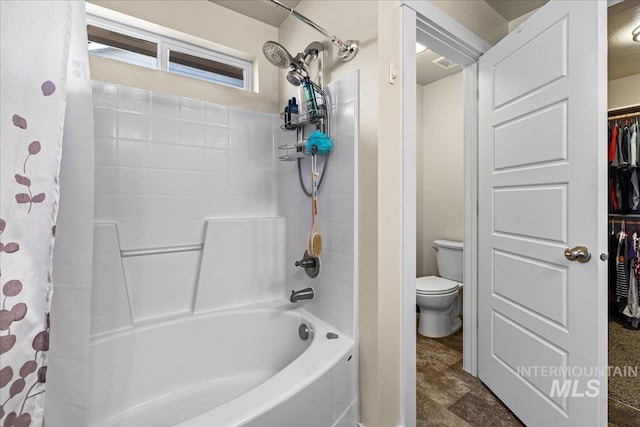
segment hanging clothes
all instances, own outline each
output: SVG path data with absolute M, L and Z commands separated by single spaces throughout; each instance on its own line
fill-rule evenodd
M 640 318 L 640 306 L 638 298 L 638 279 L 640 271 L 640 263 L 637 262 L 637 256 L 635 256 L 630 263 L 629 276 L 629 284 L 627 302 L 626 306 L 623 311 L 623 314 L 631 318 L 636 328 Z M 640 240 L 635 232 L 634 232 L 631 239 L 635 254 L 640 250 Z
M 614 255 L 609 258 L 609 302 L 616 305 L 616 311 L 624 315 L 633 327 L 640 328 L 640 233 L 637 228 L 640 223 L 640 175 L 639 171 L 640 149 L 640 112 L 636 115 L 619 117 L 609 122 L 607 141 L 607 157 L 609 169 L 607 196 L 610 214 L 630 215 L 621 221 L 612 219 L 609 237 L 609 254 Z
M 630 161 L 629 165 L 631 189 L 630 196 L 630 202 L 631 210 L 636 211 L 640 205 L 640 183 L 638 182 L 637 163 L 637 145 L 635 136 L 632 137 L 631 127 L 626 127 L 624 130 L 624 137 L 622 138 L 628 141 L 630 157 Z
M 617 257 L 613 256 L 609 256 L 608 263 L 608 268 L 609 298 L 609 302 L 614 304 L 617 300 L 615 289 L 617 273 Z M 613 220 L 611 220 L 608 247 L 608 253 L 614 255 L 612 254 L 617 254 L 618 241 L 618 237 L 615 231 L 615 224 Z
M 617 145 L 618 129 L 617 124 L 612 127 L 614 128 L 609 128 L 609 152 L 608 159 L 610 168 L 609 179 L 609 196 L 610 212 L 620 212 L 620 205 L 618 202 L 617 192 L 618 186 L 617 179 L 618 155 Z
M 627 251 L 627 236 L 623 229 L 618 234 L 618 241 L 616 257 L 616 296 L 619 298 L 627 298 L 628 294 L 628 280 L 626 267 Z
M 616 160 L 617 156 L 617 147 L 618 127 L 616 123 L 610 130 L 609 139 L 609 150 L 608 161 L 615 167 L 619 166 L 618 165 Z
M 630 138 L 632 146 L 632 149 L 635 148 L 635 154 L 636 164 L 638 159 L 640 159 L 640 141 L 638 129 L 639 127 L 638 122 L 634 123 L 630 126 Z
M 640 158 L 640 144 L 639 139 L 640 135 L 637 117 L 628 122 L 610 122 L 607 141 L 608 147 L 609 179 L 608 184 L 608 194 L 609 212 L 623 214 L 640 213 L 640 174 L 638 170 L 638 162 Z
M 631 208 L 630 201 L 630 192 L 632 188 L 630 178 L 631 178 L 629 166 L 630 166 L 630 157 L 628 138 L 624 138 L 624 129 L 619 129 L 617 136 L 618 165 L 616 170 L 618 186 L 617 196 L 621 214 L 628 214 Z

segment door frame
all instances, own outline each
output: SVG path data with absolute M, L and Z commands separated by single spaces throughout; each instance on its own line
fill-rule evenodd
M 429 2 L 424 0 L 398 0 L 402 10 L 402 55 L 403 173 L 403 266 L 402 289 L 403 312 L 402 343 L 402 426 L 416 426 L 416 323 L 415 319 L 416 225 L 416 95 L 415 91 L 416 73 L 415 41 L 437 50 L 437 52 L 463 67 L 464 165 L 464 280 L 465 284 L 463 328 L 463 368 L 477 377 L 478 357 L 478 295 L 477 290 L 478 268 L 477 262 L 478 230 L 478 59 L 492 46 Z M 600 358 L 606 360 L 606 343 L 597 350 L 605 352 Z M 606 94 L 606 87 L 604 82 L 599 90 Z M 608 0 L 609 7 L 620 0 Z M 598 65 L 606 71 L 606 61 Z M 599 331 L 606 337 L 606 331 Z
M 429 2 L 422 0 L 399 0 L 402 11 L 402 38 L 403 144 L 403 267 L 402 290 L 403 311 L 402 343 L 402 426 L 416 426 L 416 322 L 415 315 L 416 293 L 416 133 L 417 123 L 415 111 L 416 99 L 415 87 L 416 77 L 416 61 L 415 46 L 417 40 L 463 67 L 464 151 L 464 277 L 465 289 L 463 303 L 463 368 L 477 377 L 477 300 L 477 210 L 478 190 L 477 186 L 478 160 L 477 146 L 478 106 L 478 58 L 492 46 Z

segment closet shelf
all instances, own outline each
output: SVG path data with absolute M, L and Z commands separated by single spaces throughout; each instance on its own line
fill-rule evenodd
M 640 105 L 635 105 L 637 106 L 632 106 L 624 108 L 609 110 L 608 113 L 608 120 L 610 121 L 629 118 L 636 117 L 640 116 Z

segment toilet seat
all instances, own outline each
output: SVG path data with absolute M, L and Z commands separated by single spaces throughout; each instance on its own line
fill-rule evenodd
M 416 291 L 417 295 L 443 295 L 457 292 L 460 286 L 460 283 L 437 276 L 427 276 L 425 277 L 420 277 L 416 279 Z

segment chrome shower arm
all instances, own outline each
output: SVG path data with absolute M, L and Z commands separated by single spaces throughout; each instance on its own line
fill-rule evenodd
M 353 40 L 348 40 L 344 42 L 336 36 L 331 34 L 311 20 L 277 0 L 265 0 L 265 1 L 278 8 L 290 14 L 299 20 L 303 22 L 329 38 L 333 44 L 340 48 L 340 52 L 339 57 L 344 61 L 349 61 L 355 56 L 358 50 L 359 46 L 358 42 Z

